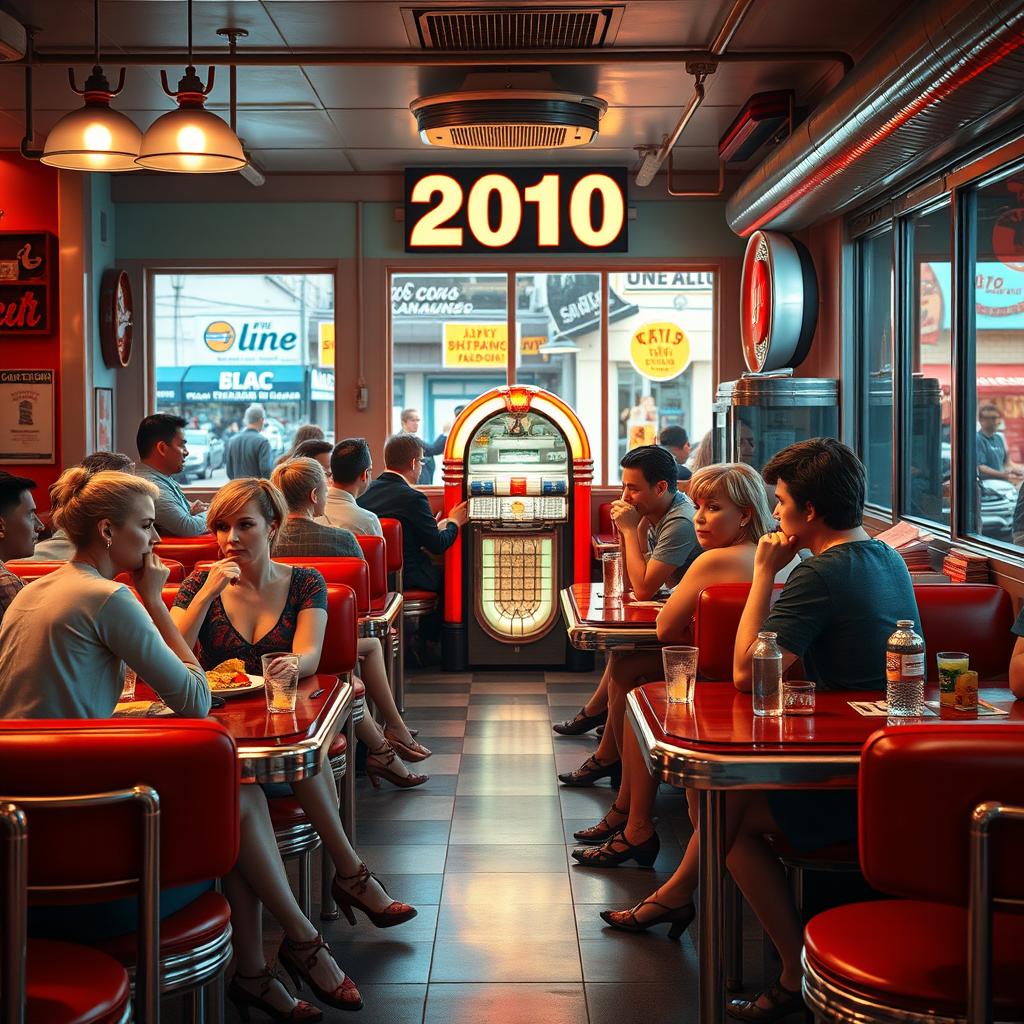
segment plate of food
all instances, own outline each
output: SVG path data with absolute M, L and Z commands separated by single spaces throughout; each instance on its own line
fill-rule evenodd
M 206 671 L 207 682 L 212 693 L 227 699 L 250 694 L 265 687 L 262 675 L 248 674 L 241 659 L 229 659 Z

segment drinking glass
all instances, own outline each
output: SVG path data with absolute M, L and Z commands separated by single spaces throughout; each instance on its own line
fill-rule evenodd
M 662 648 L 662 657 L 666 683 L 667 700 L 669 704 L 691 703 L 693 699 L 699 649 L 691 646 L 667 646 Z
M 262 655 L 262 665 L 268 711 L 272 713 L 291 713 L 295 712 L 299 674 L 299 656 L 290 652 L 266 654 Z
M 614 551 L 602 553 L 602 572 L 604 597 L 606 601 L 616 601 L 622 599 L 623 589 L 623 571 L 621 551 Z
M 813 715 L 815 710 L 815 685 L 814 681 L 795 680 L 783 682 L 783 714 L 789 716 L 800 716 Z
M 940 693 L 940 705 L 956 707 L 956 683 L 959 676 L 969 670 L 969 654 L 965 652 L 956 652 L 944 651 L 937 653 L 937 665 Z
M 125 669 L 123 687 L 119 702 L 130 702 L 135 700 L 135 696 L 137 677 L 136 672 L 126 665 Z

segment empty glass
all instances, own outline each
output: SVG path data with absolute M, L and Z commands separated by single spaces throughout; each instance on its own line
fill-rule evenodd
M 783 714 L 789 716 L 800 716 L 813 715 L 815 708 L 815 685 L 813 681 L 796 680 L 783 682 Z
M 689 703 L 693 701 L 699 649 L 691 646 L 667 646 L 662 648 L 662 657 L 666 683 L 667 702 L 671 704 Z
M 288 652 L 262 655 L 262 662 L 267 708 L 272 713 L 291 713 L 295 712 L 299 674 L 299 656 Z

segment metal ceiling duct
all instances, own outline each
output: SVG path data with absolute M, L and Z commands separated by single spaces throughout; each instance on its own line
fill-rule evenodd
M 1017 0 L 940 0 L 919 4 L 901 18 L 871 52 L 785 141 L 743 182 L 727 204 L 726 217 L 732 230 L 743 237 L 760 228 L 789 231 L 800 229 L 870 200 L 976 136 L 1018 112 L 1024 79 L 1024 5 Z

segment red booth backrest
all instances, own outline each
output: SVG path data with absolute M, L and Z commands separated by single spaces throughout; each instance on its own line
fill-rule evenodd
M 232 737 L 215 721 L 190 719 L 155 720 L 0 720 L 0 801 L 24 796 L 61 796 L 107 792 L 144 784 L 153 787 L 160 797 L 161 883 L 164 887 L 197 883 L 226 874 L 234 865 L 239 844 L 239 787 L 237 753 Z M 137 876 L 141 862 L 140 807 L 131 803 L 72 811 L 28 807 L 30 885 L 87 884 Z M 82 892 L 60 898 L 66 902 L 83 902 Z
M 369 569 L 369 582 L 371 606 L 376 607 L 383 603 L 388 590 L 386 548 L 385 540 L 381 537 L 373 536 L 356 535 Z
M 971 814 L 977 805 L 988 800 L 1024 807 L 1024 724 L 987 724 L 976 722 L 965 725 L 938 723 L 884 729 L 871 735 L 863 748 L 859 778 L 861 863 L 866 881 L 878 890 L 900 896 L 966 906 L 970 889 L 968 863 Z M 1024 874 L 1019 870 L 1024 854 L 1024 825 L 1000 821 L 993 826 L 992 891 L 1001 898 L 1024 899 Z
M 387 573 L 400 572 L 403 566 L 402 531 L 401 521 L 391 518 L 381 518 L 380 523 L 385 543 Z
M 362 616 L 368 614 L 371 607 L 368 564 L 364 559 L 346 556 L 327 558 L 274 558 L 282 564 L 313 568 L 320 572 L 328 584 L 345 584 L 354 590 L 357 603 L 358 615 Z M 196 565 L 196 571 L 207 571 L 211 563 L 203 562 Z
M 181 583 L 185 577 L 183 564 L 173 559 L 164 559 L 160 559 L 169 570 L 168 583 L 173 584 Z M 124 572 L 115 577 L 115 581 L 129 586 L 133 586 L 132 573 Z
M 613 527 L 610 512 L 612 502 L 605 502 L 598 505 L 597 526 L 596 534 L 613 534 Z
M 972 667 L 982 679 L 1006 679 L 1014 638 L 1010 632 L 1013 620 L 1010 596 L 998 586 L 963 584 L 918 585 L 914 589 L 926 645 L 929 680 L 937 681 L 937 664 L 934 655 L 941 650 L 963 650 L 970 654 Z M 731 679 L 735 636 L 749 589 L 748 584 L 722 584 L 707 588 L 699 594 L 694 626 L 694 643 L 700 650 L 698 669 L 701 676 L 708 679 Z M 880 673 L 884 661 L 880 652 Z M 776 594 L 783 588 L 776 584 Z
M 357 608 L 355 591 L 349 586 L 335 583 L 328 583 L 328 619 L 320 662 L 317 671 L 326 674 L 340 674 L 354 671 L 358 661 Z
M 66 565 L 67 561 L 10 561 L 5 564 L 14 574 L 27 583 L 48 575 Z M 169 582 L 181 582 L 184 578 L 184 568 L 180 562 L 172 559 L 162 559 L 170 571 Z M 131 573 L 122 573 L 115 577 L 116 582 L 132 585 Z
M 156 545 L 155 552 L 162 558 L 170 558 L 178 561 L 183 565 L 186 575 L 191 572 L 195 564 L 200 561 L 211 560 L 216 560 L 220 558 L 220 551 L 216 539 L 212 536 L 203 536 L 192 538 L 166 538 Z

